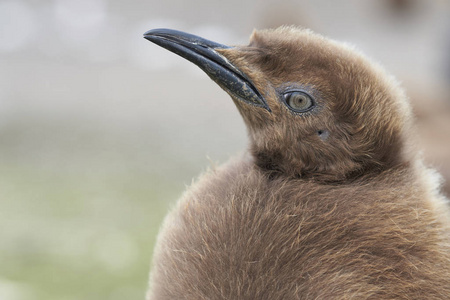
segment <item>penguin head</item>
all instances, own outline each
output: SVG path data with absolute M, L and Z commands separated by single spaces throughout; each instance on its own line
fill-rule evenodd
M 351 47 L 325 38 L 310 31 L 291 27 L 282 27 L 274 30 L 254 31 L 248 45 L 229 47 L 188 34 L 166 29 L 151 30 L 145 34 L 145 38 L 182 56 L 200 67 L 232 97 L 247 126 L 250 139 L 250 150 L 257 166 L 274 175 L 309 178 L 327 181 L 337 181 L 350 179 L 370 173 L 380 172 L 408 162 L 404 149 L 411 115 L 406 98 L 394 79 L 383 71 L 381 67 L 367 59 Z

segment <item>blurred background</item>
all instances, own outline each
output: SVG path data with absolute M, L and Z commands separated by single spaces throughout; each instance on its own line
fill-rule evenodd
M 141 34 L 152 28 L 165 27 L 187 31 L 224 44 L 246 43 L 253 28 L 275 27 L 284 24 L 297 24 L 338 40 L 349 42 L 383 65 L 401 81 L 413 103 L 418 125 L 419 139 L 427 162 L 450 181 L 450 2 L 443 0 L 326 1 L 322 0 L 242 1 L 169 0 L 163 1 L 73 0 L 0 0 L 0 300 L 144 299 L 152 251 L 158 228 L 166 212 L 190 182 L 211 164 L 222 162 L 246 148 L 246 133 L 243 123 L 228 96 L 194 65 L 144 40 Z M 450 191 L 448 183 L 443 189 Z

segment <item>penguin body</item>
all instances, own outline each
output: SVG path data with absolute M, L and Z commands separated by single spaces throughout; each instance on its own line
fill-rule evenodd
M 199 66 L 232 97 L 248 128 L 250 145 L 246 153 L 222 166 L 207 172 L 187 191 L 167 217 L 160 232 L 153 260 L 148 299 L 447 299 L 450 294 L 450 215 L 447 200 L 438 193 L 438 175 L 424 166 L 412 144 L 410 111 L 407 99 L 394 80 L 381 69 L 347 46 L 326 39 L 309 31 L 290 27 L 254 32 L 248 46 L 229 47 L 186 34 L 169 30 L 153 30 L 145 33 L 146 38 L 186 58 Z

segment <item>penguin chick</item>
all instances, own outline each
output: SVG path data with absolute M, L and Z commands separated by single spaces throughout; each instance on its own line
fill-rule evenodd
M 411 142 L 411 115 L 408 101 L 394 80 L 379 67 L 348 46 L 329 40 L 309 31 L 291 27 L 284 27 L 274 30 L 254 31 L 247 46 L 229 47 L 182 32 L 166 29 L 149 30 L 145 38 L 193 62 L 202 69 L 231 96 L 247 126 L 250 143 L 247 153 L 204 175 L 185 194 L 166 218 L 157 240 L 147 299 L 443 299 L 448 299 L 450 292 L 450 215 L 446 200 L 438 192 L 438 175 L 423 166 Z

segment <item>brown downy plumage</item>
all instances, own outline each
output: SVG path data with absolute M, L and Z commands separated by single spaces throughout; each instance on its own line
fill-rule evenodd
M 450 215 L 446 200 L 438 191 L 438 175 L 422 165 L 410 135 L 412 127 L 408 101 L 394 79 L 350 47 L 324 38 L 307 30 L 284 27 L 274 30 L 255 31 L 248 46 L 228 47 L 184 33 L 165 29 L 151 30 L 144 35 L 147 39 L 194 62 L 231 95 L 248 128 L 250 144 L 248 153 L 204 175 L 188 190 L 165 220 L 158 239 L 152 267 L 148 299 L 450 299 Z

